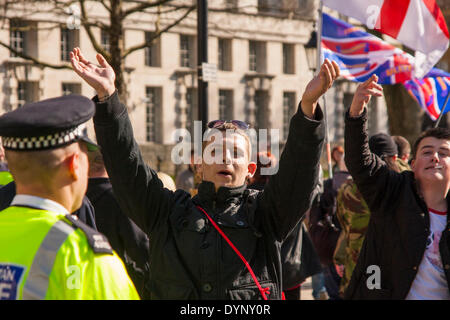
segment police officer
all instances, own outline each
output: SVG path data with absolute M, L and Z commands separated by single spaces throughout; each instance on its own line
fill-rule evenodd
M 104 236 L 87 226 L 69 213 L 77 210 L 81 205 L 87 186 L 88 160 L 87 151 L 90 146 L 85 140 L 82 129 L 94 113 L 94 104 L 88 99 L 81 96 L 66 96 L 28 104 L 0 117 L 0 130 L 10 170 L 16 183 L 17 193 L 9 207 L 0 212 L 0 299 L 137 299 L 138 295 L 125 270 L 123 263 L 113 251 Z

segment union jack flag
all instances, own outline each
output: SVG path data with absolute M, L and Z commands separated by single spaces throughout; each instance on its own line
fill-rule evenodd
M 336 10 L 342 14 L 356 19 L 367 26 L 390 36 L 396 39 L 415 51 L 415 77 L 419 78 L 423 78 L 441 58 L 447 50 L 449 46 L 449 33 L 444 16 L 438 5 L 436 0 L 345 0 L 322 0 L 324 5 L 328 7 Z
M 410 94 L 417 100 L 419 104 L 426 112 L 432 120 L 436 121 L 441 113 L 441 110 L 449 93 L 450 81 L 450 74 L 434 67 L 423 79 L 413 79 L 405 82 L 404 85 Z M 448 104 L 443 113 L 449 112 L 450 108 Z
M 323 13 L 322 42 L 322 52 L 324 57 L 337 62 L 341 70 L 341 75 L 346 79 L 359 82 L 363 82 L 369 78 L 374 74 L 378 75 L 380 84 L 394 84 L 403 82 L 412 79 L 414 70 L 414 57 L 375 36 L 368 33 L 350 24 Z

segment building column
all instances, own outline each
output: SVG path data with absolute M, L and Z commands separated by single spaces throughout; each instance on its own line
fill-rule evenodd
M 255 111 L 256 113 L 255 100 L 255 89 L 253 85 L 253 81 L 249 78 L 246 82 L 245 93 L 245 103 L 247 112 L 246 113 L 247 116 L 246 121 L 250 126 L 250 127 L 254 128 L 256 124 L 256 116 Z
M 177 120 L 180 129 L 186 129 L 187 117 L 187 103 L 186 98 L 187 88 L 184 79 L 184 77 L 178 77 L 176 81 L 177 103 L 177 104 L 176 108 L 178 112 Z

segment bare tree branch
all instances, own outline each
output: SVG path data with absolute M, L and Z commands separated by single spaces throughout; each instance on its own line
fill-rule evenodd
M 148 8 L 142 11 L 143 12 L 144 12 L 147 14 L 159 14 L 164 15 L 162 14 L 167 14 L 179 11 L 185 9 L 189 9 L 193 7 L 195 8 L 197 6 L 171 6 L 167 5 L 163 7 L 157 7 L 157 10 L 153 11 L 147 10 L 148 9 L 155 9 L 152 7 L 153 8 Z
M 80 7 L 81 11 L 81 22 L 86 31 L 91 43 L 96 51 L 97 52 L 104 56 L 109 62 L 110 59 L 110 53 L 105 50 L 98 42 L 93 33 L 87 15 L 85 5 L 84 6 L 85 1 L 83 0 L 79 0 Z
M 99 1 L 108 12 L 111 12 L 111 8 L 108 6 L 104 0 L 99 0 Z
M 32 61 L 34 64 L 45 68 L 46 67 L 54 69 L 72 69 L 72 68 L 69 63 L 65 64 L 62 64 L 58 65 L 44 62 L 37 59 L 22 52 L 18 51 L 4 42 L 0 41 L 0 46 L 2 46 L 6 48 L 17 56 L 29 61 Z
M 157 0 L 159 1 L 151 2 L 145 2 L 135 6 L 123 12 L 123 17 L 125 17 L 134 13 L 143 11 L 144 10 L 151 7 L 156 7 L 164 4 L 171 1 L 172 0 Z
M 123 59 L 133 52 L 151 46 L 151 43 L 163 33 L 166 32 L 172 28 L 177 25 L 183 20 L 194 10 L 195 10 L 196 6 L 192 6 L 178 19 L 171 24 L 162 29 L 157 31 L 158 32 L 153 33 L 150 39 L 144 43 L 129 48 L 125 50 L 122 56 Z

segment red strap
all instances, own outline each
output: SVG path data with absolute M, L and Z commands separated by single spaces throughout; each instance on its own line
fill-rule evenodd
M 230 246 L 244 263 L 251 275 L 261 294 L 264 300 L 268 300 L 266 294 L 270 295 L 270 289 L 269 287 L 265 288 L 262 288 L 253 271 L 249 264 L 245 258 L 229 239 L 223 232 L 219 227 L 211 218 L 204 209 L 197 205 L 197 208 L 205 214 L 211 223 L 219 233 L 227 242 Z

